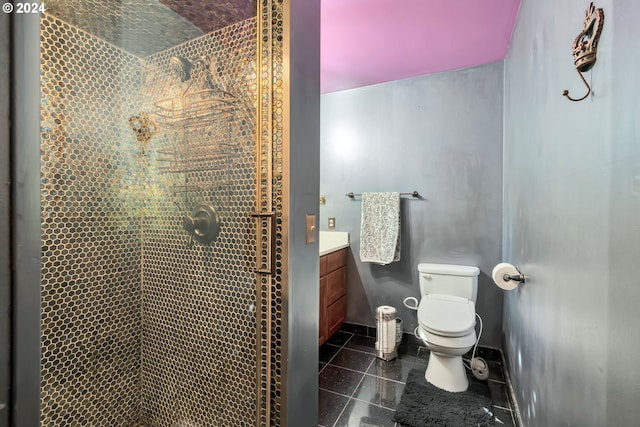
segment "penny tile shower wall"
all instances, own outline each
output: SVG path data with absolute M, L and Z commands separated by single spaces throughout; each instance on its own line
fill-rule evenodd
M 254 426 L 256 417 L 257 363 L 255 245 L 255 225 L 250 213 L 255 212 L 255 115 L 256 78 L 255 73 L 255 20 L 248 20 L 225 28 L 144 59 L 145 79 L 142 92 L 147 109 L 159 111 L 157 135 L 151 139 L 148 154 L 155 168 L 149 175 L 149 187 L 145 201 L 147 208 L 143 222 L 143 255 L 142 421 L 152 425 Z M 218 210 L 222 225 L 218 239 L 207 245 L 193 242 L 182 226 L 182 219 L 203 202 Z M 199 110 L 196 104 L 212 102 L 207 113 Z M 194 64 L 186 71 L 177 58 Z
M 256 228 L 250 214 L 256 210 L 256 120 L 255 19 L 245 20 L 142 59 L 46 13 L 41 24 L 42 154 L 42 311 L 41 424 L 47 426 L 85 425 L 216 426 L 254 426 L 259 407 L 257 350 L 264 340 L 257 337 L 256 313 L 259 295 L 271 289 L 258 289 L 255 272 Z M 183 217 L 203 202 L 216 209 L 222 222 L 220 236 L 208 246 L 192 241 L 182 227 Z M 185 108 L 191 102 L 205 102 L 211 114 Z M 279 396 L 274 394 L 272 417 L 279 418 Z M 280 351 L 277 347 L 272 352 L 279 369 Z M 187 73 L 177 65 L 191 63 Z M 271 386 L 279 387 L 279 373 Z M 278 310 L 275 322 L 281 322 Z
M 128 125 L 128 118 L 140 108 L 141 65 L 138 59 L 93 36 L 45 14 L 41 24 L 41 232 L 42 240 L 41 425 L 127 425 L 137 418 L 140 404 L 141 298 L 141 214 L 140 181 L 146 179 L 139 166 L 139 146 Z

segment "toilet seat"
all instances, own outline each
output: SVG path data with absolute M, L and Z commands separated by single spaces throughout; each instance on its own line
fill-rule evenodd
M 418 308 L 418 320 L 421 329 L 432 334 L 445 337 L 463 337 L 475 331 L 475 306 L 473 302 L 467 299 L 451 295 L 437 294 L 430 294 L 423 297 Z
M 467 335 L 458 337 L 444 336 L 432 333 L 421 328 L 419 334 L 428 345 L 428 348 L 432 351 L 442 351 L 442 349 L 465 349 L 469 349 L 475 344 L 477 337 L 475 330 L 468 334 Z

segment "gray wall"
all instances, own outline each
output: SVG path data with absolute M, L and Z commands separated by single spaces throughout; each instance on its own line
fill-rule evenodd
M 285 46 L 289 45 L 288 63 L 284 66 L 290 76 L 283 81 L 289 83 L 288 93 L 290 105 L 289 130 L 288 160 L 289 177 L 283 181 L 288 185 L 289 222 L 287 307 L 284 311 L 288 317 L 286 379 L 287 383 L 285 388 L 287 409 L 284 414 L 287 426 L 315 426 L 317 422 L 318 383 L 317 368 L 318 364 L 319 282 L 319 270 L 318 243 L 306 244 L 305 214 L 318 214 L 320 110 L 320 0 L 307 1 L 301 2 L 285 2 L 285 8 L 289 7 L 290 31 L 284 41 Z
M 348 264 L 348 305 L 347 322 L 375 326 L 374 309 L 383 303 L 397 307 L 406 332 L 412 331 L 417 323 L 416 312 L 404 308 L 402 301 L 407 296 L 419 297 L 417 263 L 425 262 L 477 265 L 481 270 L 477 306 L 485 326 L 481 344 L 500 348 L 503 294 L 487 277 L 494 265 L 500 261 L 502 212 L 502 106 L 503 66 L 501 62 L 473 68 L 415 78 L 323 95 L 321 99 L 321 194 L 326 196 L 326 204 L 321 207 L 320 229 L 327 230 L 327 217 L 336 217 L 336 231 L 350 231 L 351 249 Z M 425 199 L 402 198 L 402 231 L 401 261 L 385 266 L 359 262 L 361 199 L 352 200 L 344 195 L 349 192 L 388 191 L 410 192 L 416 189 Z
M 11 298 L 10 287 L 10 240 L 9 236 L 10 224 L 10 176 L 9 161 L 10 155 L 9 102 L 1 102 L 0 107 L 0 427 L 9 425 L 9 374 L 10 352 L 10 302 Z M 0 19 L 0 76 L 4 77 L 0 81 L 0 99 L 6 100 L 10 99 L 10 26 L 8 14 L 1 14 Z
M 640 413 L 638 384 L 640 380 L 638 314 L 640 263 L 640 120 L 640 83 L 636 75 L 640 64 L 637 46 L 640 32 L 637 22 L 640 5 L 633 0 L 599 1 L 606 15 L 596 66 L 585 77 L 593 85 L 593 96 L 579 103 L 571 103 L 560 95 L 566 87 L 577 98 L 586 92 L 572 65 L 571 44 L 581 28 L 587 1 L 523 0 L 505 69 L 504 220 L 504 259 L 519 264 L 530 279 L 525 286 L 508 293 L 505 300 L 504 339 L 509 371 L 525 426 L 637 426 Z
M 12 36 L 12 119 L 11 124 L 12 156 L 12 269 L 13 278 L 12 313 L 13 332 L 12 359 L 12 425 L 19 427 L 37 426 L 40 420 L 40 342 L 41 322 L 40 309 L 41 305 L 40 266 L 41 247 L 40 232 L 40 85 L 40 59 L 39 14 L 21 14 L 12 16 L 13 31 Z

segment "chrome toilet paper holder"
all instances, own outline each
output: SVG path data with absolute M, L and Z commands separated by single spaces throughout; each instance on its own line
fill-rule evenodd
M 518 275 L 512 275 L 507 273 L 503 275 L 503 280 L 508 281 L 515 281 L 519 282 L 523 284 L 525 283 L 525 275 L 521 273 L 519 268 L 517 267 L 519 266 L 515 266 L 516 270 L 518 271 Z

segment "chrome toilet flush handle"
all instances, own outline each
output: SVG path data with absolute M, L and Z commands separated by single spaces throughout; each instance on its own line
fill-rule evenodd
M 403 304 L 408 308 L 417 311 L 418 309 L 419 302 L 418 302 L 417 298 L 413 297 L 408 297 L 403 300 Z M 412 305 L 411 305 L 407 302 L 412 301 L 415 303 Z

